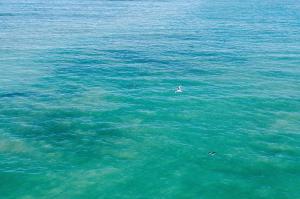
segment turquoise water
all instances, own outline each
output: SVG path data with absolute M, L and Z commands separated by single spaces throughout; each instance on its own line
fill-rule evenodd
M 0 4 L 0 199 L 93 199 L 97 198 L 188 199 L 300 199 L 300 2 L 295 0 L 253 0 L 249 1 L 229 0 L 120 1 L 40 0 L 2 0 Z M 175 90 L 178 85 L 183 85 L 184 92 L 175 94 Z M 217 153 L 213 156 L 208 155 L 212 151 Z

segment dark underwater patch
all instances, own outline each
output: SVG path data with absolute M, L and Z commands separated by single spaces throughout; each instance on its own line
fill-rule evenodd
M 0 17 L 13 16 L 15 15 L 11 13 L 0 13 Z
M 0 98 L 2 98 L 9 97 L 7 98 L 12 97 L 23 97 L 28 95 L 25 93 L 17 92 L 13 92 L 11 93 L 6 93 L 0 94 Z
M 33 95 L 33 93 L 29 92 L 10 92 L 8 93 L 0 93 L 0 98 L 7 98 L 22 97 L 28 97 Z

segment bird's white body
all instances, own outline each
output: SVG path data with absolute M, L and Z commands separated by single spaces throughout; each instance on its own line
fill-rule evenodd
M 175 93 L 179 93 L 183 92 L 182 87 L 180 86 L 178 86 L 175 92 Z

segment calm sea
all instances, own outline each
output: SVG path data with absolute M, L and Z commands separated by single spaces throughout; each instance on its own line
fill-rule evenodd
M 0 0 L 0 199 L 217 199 L 300 199 L 300 3 L 296 0 L 153 0 L 110 0 Z M 179 84 L 183 89 L 183 93 L 174 93 Z

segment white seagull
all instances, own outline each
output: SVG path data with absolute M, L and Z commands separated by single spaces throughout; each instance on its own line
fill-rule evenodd
M 179 93 L 183 92 L 182 87 L 180 86 L 178 86 L 175 92 L 175 93 Z

